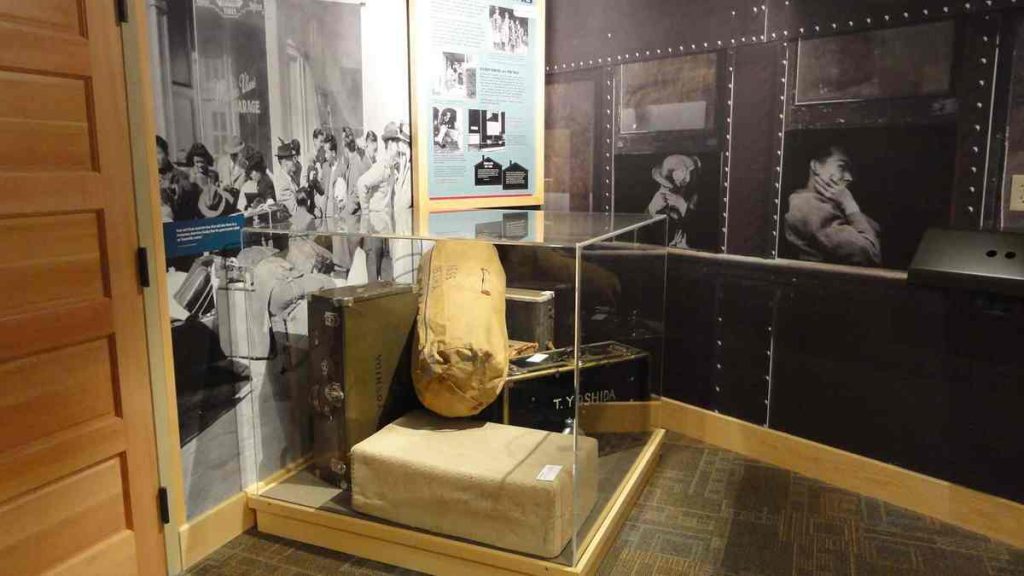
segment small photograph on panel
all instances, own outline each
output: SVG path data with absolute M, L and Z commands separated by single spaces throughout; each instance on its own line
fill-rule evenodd
M 465 115 L 465 111 L 451 107 L 433 107 L 433 148 L 436 153 L 457 153 L 462 152 L 464 143 L 462 129 Z
M 505 136 L 506 130 L 506 115 L 504 111 L 480 109 L 471 109 L 467 112 L 469 116 L 468 125 L 468 146 L 470 150 L 494 150 L 503 149 L 506 144 Z
M 951 91 L 956 28 L 954 20 L 930 24 L 800 41 L 799 47 L 796 100 L 797 104 L 942 95 Z
M 475 58 L 471 55 L 453 52 L 440 52 L 435 64 L 433 95 L 441 97 L 463 99 L 475 99 L 477 94 L 476 78 L 477 70 Z
M 491 41 L 494 50 L 511 54 L 524 54 L 528 52 L 529 46 L 529 18 L 516 15 L 513 9 L 494 6 L 490 6 L 490 19 Z
M 615 160 L 615 211 L 619 213 L 645 213 L 649 215 L 665 215 L 668 220 L 668 242 L 671 247 L 705 250 L 717 250 L 720 224 L 721 178 L 721 154 L 717 152 L 696 154 L 680 151 L 675 153 L 618 155 Z
M 779 237 L 780 257 L 815 262 L 898 269 L 906 269 L 927 227 L 948 225 L 953 186 L 956 144 L 956 125 L 951 123 L 933 125 L 797 130 L 786 133 Z

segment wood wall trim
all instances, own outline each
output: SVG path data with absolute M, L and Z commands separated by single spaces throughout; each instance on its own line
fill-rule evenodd
M 1024 549 L 1024 505 L 871 459 L 669 399 L 662 399 L 659 418 L 660 426 L 692 438 L 862 494 L 885 501 Z
M 626 433 L 650 431 L 654 427 L 653 422 L 656 410 L 660 406 L 659 402 L 605 402 L 580 406 L 579 413 L 582 430 L 586 433 Z
M 139 246 L 147 248 L 150 274 L 150 287 L 143 290 L 150 383 L 153 408 L 160 483 L 168 489 L 170 521 L 163 533 L 169 571 L 174 574 L 183 570 L 181 531 L 187 528 L 179 428 L 171 342 L 169 304 L 155 146 L 156 124 L 154 119 L 148 19 L 148 0 L 128 0 L 129 21 L 121 26 L 128 111 L 137 226 Z
M 256 525 L 255 512 L 248 506 L 246 493 L 241 491 L 219 505 L 180 527 L 178 533 L 181 549 L 182 568 L 187 569 L 193 566 L 214 551 L 223 546 L 233 539 Z

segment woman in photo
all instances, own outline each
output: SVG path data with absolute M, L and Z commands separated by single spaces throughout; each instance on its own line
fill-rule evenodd
M 434 127 L 434 141 L 435 149 L 442 150 L 458 151 L 460 148 L 460 142 L 459 133 L 457 129 L 457 114 L 455 110 L 451 108 L 445 108 L 439 114 Z

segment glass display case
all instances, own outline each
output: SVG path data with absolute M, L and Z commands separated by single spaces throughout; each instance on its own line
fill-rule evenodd
M 242 248 L 226 283 L 238 312 L 227 316 L 240 340 L 238 354 L 247 358 L 251 379 L 252 461 L 245 464 L 258 481 L 251 497 L 260 529 L 290 536 L 279 520 L 318 517 L 317 523 L 356 531 L 388 526 L 392 534 L 429 535 L 565 566 L 575 566 L 632 482 L 643 476 L 640 468 L 655 456 L 662 433 L 654 428 L 652 414 L 662 388 L 667 224 L 664 216 L 504 210 L 477 210 L 412 215 L 278 222 L 269 211 L 248 218 Z M 480 282 L 468 292 L 442 292 L 462 274 Z

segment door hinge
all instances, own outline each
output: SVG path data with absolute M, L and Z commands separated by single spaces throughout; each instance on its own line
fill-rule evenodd
M 128 23 L 128 0 L 115 0 L 115 2 L 117 21 L 120 23 Z
M 158 490 L 158 496 L 160 517 L 163 524 L 168 524 L 170 521 L 170 516 L 168 494 L 166 487 L 162 486 Z
M 146 288 L 150 287 L 150 278 L 148 258 L 148 250 L 144 247 L 139 247 L 137 250 L 137 263 L 140 287 Z

